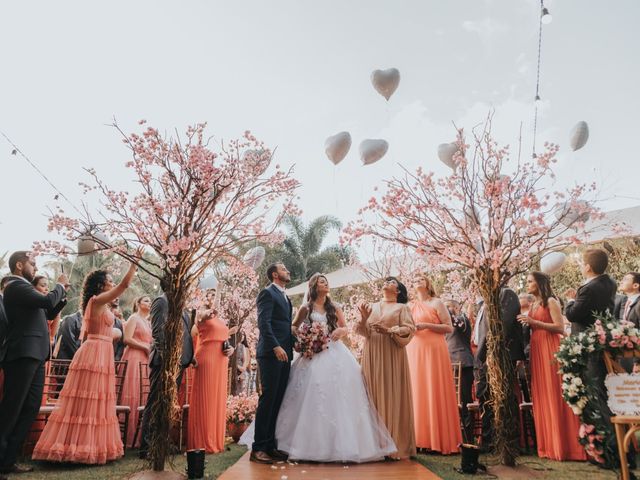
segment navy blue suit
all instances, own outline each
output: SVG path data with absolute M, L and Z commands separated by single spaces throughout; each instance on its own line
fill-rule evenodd
M 277 449 L 277 442 L 275 438 L 276 419 L 283 399 L 288 380 L 293 350 L 293 337 L 291 332 L 292 314 L 292 306 L 290 300 L 273 284 L 261 291 L 257 299 L 258 325 L 260 333 L 257 348 L 257 359 L 260 371 L 260 377 L 262 389 L 256 412 L 254 442 L 251 450 L 268 452 Z M 282 347 L 288 355 L 288 361 L 284 362 L 277 360 L 273 349 L 278 346 Z

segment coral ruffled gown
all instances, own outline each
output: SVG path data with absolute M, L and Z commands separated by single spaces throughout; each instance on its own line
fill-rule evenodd
M 578 441 L 579 419 L 565 402 L 562 395 L 561 378 L 554 355 L 559 349 L 561 335 L 538 328 L 532 330 L 530 356 L 531 384 L 531 397 L 533 405 L 533 412 L 537 443 L 538 456 L 558 460 L 586 460 L 586 454 L 584 449 Z M 530 317 L 545 323 L 553 323 L 548 307 L 539 306 L 529 313 Z
M 197 324 L 199 340 L 199 346 L 196 354 L 197 368 L 194 369 L 193 384 L 189 401 L 189 409 L 187 443 L 189 449 L 204 449 L 208 453 L 216 453 L 224 450 L 224 445 L 226 422 L 226 405 L 228 385 L 228 358 L 223 354 L 222 343 L 229 338 L 229 330 L 220 319 L 214 316 Z
M 462 441 L 461 427 L 451 362 L 446 341 L 445 334 L 423 329 L 415 332 L 413 340 L 406 347 L 411 375 L 411 381 L 416 437 L 416 446 L 445 454 L 455 453 L 459 451 L 458 446 Z M 415 324 L 426 323 L 441 324 L 436 309 L 419 300 L 412 304 L 412 316 Z
M 61 462 L 71 462 L 89 464 L 102 464 L 123 456 L 123 449 L 116 410 L 116 400 L 114 354 L 112 336 L 113 314 L 105 309 L 100 317 L 93 315 L 93 298 L 86 307 L 83 329 L 87 328 L 88 336 L 76 353 L 70 365 L 67 377 L 57 402 L 57 407 L 50 416 L 33 453 L 33 459 Z
M 137 408 L 141 405 L 140 390 L 141 381 L 140 374 L 140 363 L 148 363 L 149 359 L 149 355 L 141 349 L 126 346 L 121 361 L 128 361 L 126 374 L 123 385 L 121 404 L 131 408 L 126 439 L 127 445 L 134 447 L 138 447 L 140 443 L 140 434 L 134 446 L 133 441 L 139 416 Z M 137 315 L 136 321 L 136 325 L 133 336 L 136 341 L 149 345 L 152 343 L 152 332 L 150 324 L 146 319 L 136 314 L 133 315 Z

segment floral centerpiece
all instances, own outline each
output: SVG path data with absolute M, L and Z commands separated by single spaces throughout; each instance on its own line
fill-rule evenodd
M 254 418 L 258 401 L 258 394 L 245 395 L 244 393 L 236 396 L 230 395 L 227 399 L 226 413 L 227 425 L 227 431 L 236 443 L 242 434 Z
M 308 359 L 312 358 L 315 354 L 319 353 L 328 348 L 330 339 L 328 329 L 326 323 L 314 322 L 303 322 L 301 326 L 298 329 L 296 336 L 296 341 L 294 345 L 294 349 Z
M 578 433 L 580 442 L 585 448 L 586 453 L 596 462 L 607 468 L 616 468 L 619 463 L 614 431 L 611 424 L 605 421 L 601 412 L 603 403 L 597 387 L 587 368 L 590 360 L 597 358 L 601 359 L 605 350 L 615 357 L 640 350 L 640 331 L 630 322 L 616 320 L 609 313 L 597 317 L 595 324 L 586 331 L 564 338 L 556 355 L 559 365 L 559 372 L 562 376 L 563 397 L 575 414 L 580 417 L 581 425 Z

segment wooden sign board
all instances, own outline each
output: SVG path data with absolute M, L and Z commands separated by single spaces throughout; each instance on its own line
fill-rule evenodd
M 608 374 L 605 381 L 608 394 L 608 405 L 612 412 L 617 415 L 634 416 L 640 415 L 640 374 Z

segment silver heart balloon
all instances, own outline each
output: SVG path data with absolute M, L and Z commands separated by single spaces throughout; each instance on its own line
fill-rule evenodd
M 385 70 L 374 70 L 371 75 L 371 81 L 376 91 L 382 95 L 388 101 L 399 86 L 400 78 L 400 72 L 395 68 L 390 68 Z
M 570 134 L 570 145 L 573 151 L 575 151 L 583 147 L 587 142 L 589 137 L 589 133 L 588 124 L 584 121 L 579 121 L 573 128 Z
M 332 136 L 328 137 L 325 142 L 325 152 L 330 161 L 335 165 L 339 164 L 346 156 L 350 149 L 352 141 L 351 136 L 348 132 L 344 131 Z
M 454 142 L 450 143 L 443 143 L 438 146 L 438 156 L 441 161 L 446 165 L 451 168 L 455 170 L 456 166 L 456 163 L 454 159 L 454 156 L 459 149 L 457 143 Z
M 359 148 L 362 162 L 365 165 L 369 165 L 378 161 L 386 154 L 389 146 L 385 140 L 379 139 L 367 139 L 362 141 Z

